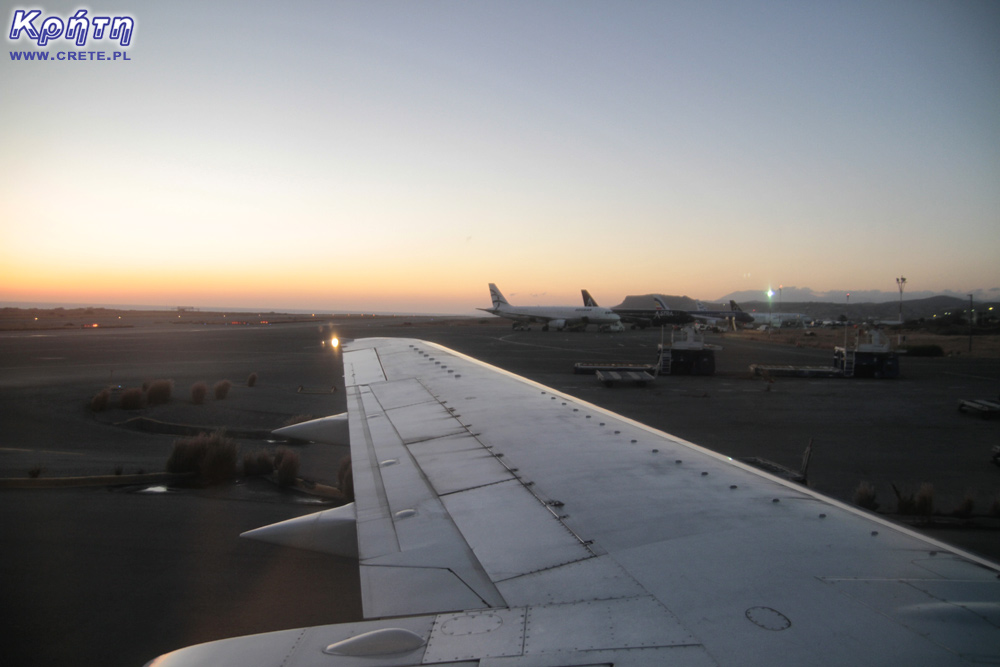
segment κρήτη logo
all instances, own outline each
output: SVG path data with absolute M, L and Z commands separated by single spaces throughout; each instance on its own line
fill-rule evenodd
M 82 7 L 66 19 L 53 15 L 43 18 L 41 9 L 14 9 L 7 39 L 14 41 L 26 39 L 35 43 L 40 47 L 46 47 L 50 42 L 62 39 L 73 42 L 79 47 L 87 46 L 88 40 L 101 40 L 105 39 L 117 41 L 124 48 L 131 44 L 136 20 L 130 16 L 88 16 L 89 10 Z

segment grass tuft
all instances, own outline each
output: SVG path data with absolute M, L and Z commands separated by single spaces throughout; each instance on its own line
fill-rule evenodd
M 111 392 L 107 388 L 95 394 L 91 401 L 90 407 L 93 412 L 102 412 L 109 408 Z
M 292 450 L 285 448 L 279 448 L 277 453 L 280 457 L 276 455 L 276 466 L 279 485 L 286 486 L 294 485 L 297 477 L 300 465 L 300 458 L 298 453 Z
M 170 401 L 174 384 L 173 380 L 165 379 L 158 379 L 150 383 L 146 393 L 147 401 L 148 405 L 156 405 L 165 404 Z
M 253 388 L 257 380 L 257 373 L 253 372 L 248 376 L 247 381 L 247 386 Z
M 266 450 L 262 449 L 244 454 L 243 459 L 243 470 L 245 476 L 251 476 L 266 475 L 272 473 L 275 469 L 274 456 Z
M 238 449 L 235 441 L 227 437 L 221 430 L 210 434 L 203 433 L 193 437 L 176 440 L 166 466 L 168 473 L 197 473 L 201 482 L 207 485 L 224 483 L 235 477 Z
M 208 393 L 208 385 L 204 382 L 195 382 L 191 388 L 191 400 L 194 405 L 201 405 L 205 400 Z
M 232 385 L 231 381 L 227 380 L 221 380 L 214 385 L 214 395 L 216 400 L 223 400 L 227 398 L 230 389 Z
M 915 499 L 915 505 L 916 513 L 922 516 L 929 517 L 933 514 L 934 508 L 934 488 L 932 484 L 928 483 L 922 483 Z
M 952 513 L 952 515 L 958 518 L 967 519 L 972 517 L 975 505 L 973 494 L 971 492 L 967 492 L 963 499 Z
M 902 515 L 912 515 L 916 513 L 916 504 L 913 492 L 903 492 L 898 489 L 894 483 L 891 486 L 897 499 L 897 506 L 896 513 Z
M 143 407 L 144 397 L 142 389 L 137 387 L 131 387 L 122 391 L 119 400 L 121 409 L 126 410 L 138 410 Z
M 37 465 L 28 470 L 28 474 L 30 478 L 34 479 L 39 477 L 43 470 L 42 466 Z
M 854 503 L 860 507 L 873 511 L 878 510 L 879 504 L 876 499 L 876 492 L 874 487 L 870 482 L 862 481 L 855 490 L 854 495 Z

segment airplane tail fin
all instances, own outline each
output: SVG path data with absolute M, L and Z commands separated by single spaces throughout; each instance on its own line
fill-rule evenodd
M 499 309 L 503 306 L 509 306 L 509 303 L 494 283 L 489 283 L 489 288 L 494 309 Z
M 699 300 L 699 301 L 696 302 L 698 312 L 699 311 L 705 311 L 709 309 L 704 305 L 704 303 Z
M 662 299 L 658 296 L 653 296 L 653 299 L 656 304 L 656 311 L 662 311 L 668 313 L 670 312 L 670 310 Z
M 586 307 L 598 307 L 598 305 L 594 299 L 590 294 L 588 290 L 584 289 L 581 291 L 583 299 L 583 305 Z
M 730 306 L 732 311 L 737 312 L 743 312 L 741 308 L 735 301 L 736 300 L 730 300 Z

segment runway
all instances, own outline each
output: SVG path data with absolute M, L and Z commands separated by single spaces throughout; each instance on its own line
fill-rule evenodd
M 934 483 L 936 508 L 947 513 L 971 492 L 977 513 L 985 515 L 1000 492 L 1000 470 L 989 463 L 989 448 L 1000 440 L 1000 424 L 957 413 L 959 399 L 996 397 L 1000 385 L 1000 359 L 903 359 L 899 380 L 777 380 L 771 383 L 749 377 L 749 363 L 828 364 L 831 353 L 722 334 L 709 340 L 721 346 L 714 377 L 660 377 L 652 386 L 604 388 L 594 377 L 571 373 L 575 362 L 601 360 L 651 362 L 661 335 L 653 330 L 614 334 L 511 331 L 509 325 L 493 320 L 471 320 L 463 324 L 426 318 L 353 319 L 329 325 L 308 323 L 245 327 L 183 325 L 0 334 L 0 477 L 25 477 L 31 468 L 42 468 L 41 476 L 108 475 L 119 465 L 127 473 L 162 470 L 174 438 L 117 427 L 122 410 L 94 415 L 88 408 L 91 397 L 106 385 L 134 386 L 159 377 L 174 380 L 174 401 L 142 412 L 158 419 L 216 427 L 270 429 L 297 415 L 323 416 L 344 410 L 343 390 L 329 393 L 341 375 L 338 355 L 323 343 L 335 331 L 340 337 L 407 336 L 434 341 L 733 457 L 757 456 L 797 469 L 807 442 L 814 441 L 808 483 L 815 489 L 849 501 L 860 481 L 873 482 L 883 509 L 895 506 L 890 484 L 914 491 L 922 482 Z M 1 617 L 11 639 L 5 652 L 11 665 L 74 664 L 140 665 L 159 654 L 189 644 L 236 635 L 359 619 L 360 599 L 356 567 L 329 557 L 238 539 L 241 531 L 318 510 L 295 496 L 245 485 L 233 490 L 151 493 L 103 488 L 0 490 L 0 571 L 6 584 Z M 300 445 L 303 477 L 334 484 L 342 450 L 315 445 Z M 934 534 L 995 559 L 1000 558 L 999 531 L 982 528 L 971 530 L 943 529 Z M 230 397 L 195 407 L 188 398 L 193 382 L 233 381 Z M 245 450 L 268 444 L 249 440 L 240 443 Z M 252 389 L 244 381 L 251 372 L 259 377 Z

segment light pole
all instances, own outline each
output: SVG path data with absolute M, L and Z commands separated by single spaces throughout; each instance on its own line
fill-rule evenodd
M 768 333 L 770 336 L 771 328 L 773 328 L 772 311 L 772 300 L 774 293 L 770 286 L 767 292 L 769 309 L 768 328 Z
M 969 294 L 970 303 L 969 312 L 969 341 L 968 350 L 971 354 L 972 350 L 973 328 L 974 309 L 973 304 L 973 295 Z
M 849 309 L 849 303 L 850 293 L 847 293 L 846 296 L 845 314 L 844 331 L 844 348 L 845 362 L 846 364 L 847 344 L 848 337 L 847 334 L 847 325 L 849 321 L 849 316 L 846 314 Z
M 782 294 L 783 286 L 779 284 L 779 329 L 782 323 L 781 321 L 783 307 L 782 309 Z
M 903 322 L 902 313 L 902 303 L 903 293 L 905 285 L 907 279 L 905 277 L 901 276 L 895 279 L 896 280 L 900 296 L 899 307 L 899 316 L 898 318 L 901 326 Z

